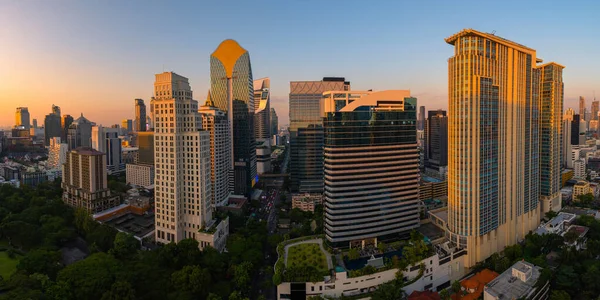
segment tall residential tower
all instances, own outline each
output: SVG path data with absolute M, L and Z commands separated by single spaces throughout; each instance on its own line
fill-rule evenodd
M 146 106 L 143 99 L 136 99 L 134 100 L 135 106 L 135 122 L 136 126 L 135 131 L 137 132 L 141 132 L 146 131 L 146 124 L 147 120 L 146 115 Z
M 470 267 L 524 238 L 526 234 L 537 227 L 540 221 L 540 169 L 541 111 L 539 94 L 541 69 L 535 66 L 542 61 L 537 57 L 535 50 L 492 34 L 484 33 L 470 29 L 466 29 L 446 39 L 447 43 L 454 46 L 454 55 L 449 60 L 449 121 L 448 182 L 448 238 L 461 248 L 466 248 L 465 266 Z M 552 120 L 551 124 L 558 124 L 559 120 Z

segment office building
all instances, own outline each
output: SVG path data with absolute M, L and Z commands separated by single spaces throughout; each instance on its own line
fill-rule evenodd
M 550 63 L 538 66 L 540 82 L 539 97 L 541 101 L 540 117 L 541 121 L 540 156 L 540 169 L 541 215 L 551 210 L 556 212 L 561 210 L 561 159 L 562 143 L 561 139 L 562 129 L 562 114 L 564 98 L 564 86 L 562 78 L 562 70 L 564 67 L 555 63 Z
M 446 111 L 440 110 L 435 111 L 429 111 L 425 126 L 425 145 L 424 154 L 425 168 L 434 170 L 436 172 L 443 174 L 447 166 L 448 158 L 448 119 L 446 115 Z
M 589 182 L 586 181 L 580 178 L 579 179 L 576 184 L 574 184 L 573 189 L 573 200 L 577 201 L 579 196 L 586 195 L 592 193 L 593 195 L 593 190 L 590 186 Z M 576 176 L 575 179 L 578 179 Z
M 215 106 L 209 96 L 204 106 L 200 107 L 199 112 L 202 118 L 202 128 L 210 133 L 210 154 L 212 195 L 211 202 L 214 208 L 227 205 L 230 192 L 230 183 L 228 179 L 233 171 L 232 166 L 231 146 L 232 140 L 230 136 L 229 122 L 226 114 Z
M 33 129 L 38 129 L 37 119 L 33 119 L 32 122 Z
M 62 172 L 62 166 L 65 162 L 68 149 L 68 145 L 65 143 L 63 143 L 60 137 L 54 137 L 50 140 L 49 149 L 49 153 L 47 163 L 47 167 L 54 170 L 59 168 Z
M 324 146 L 324 184 L 325 234 L 327 240 L 333 248 L 362 248 L 370 245 L 375 246 L 378 242 L 398 239 L 419 226 L 419 162 L 416 135 L 416 98 L 412 98 L 407 90 L 393 90 L 376 92 L 366 91 L 327 91 L 323 94 Z
M 66 141 L 61 138 L 62 137 L 61 120 L 61 116 L 52 113 L 45 116 L 44 121 L 44 135 L 45 145 L 48 146 L 50 145 L 50 140 L 55 137 L 59 137 L 61 140 Z
M 133 132 L 133 121 L 130 119 L 123 119 L 122 122 L 121 126 L 122 130 L 121 134 L 125 135 Z
M 576 179 L 586 179 L 586 164 L 585 160 L 581 159 L 577 159 L 573 161 L 574 177 Z
M 63 176 L 62 180 L 63 196 L 63 200 L 66 204 L 75 208 L 82 208 L 86 210 L 91 214 L 97 213 L 120 205 L 120 199 L 118 195 L 112 195 L 107 184 L 106 158 L 105 154 L 89 147 L 80 147 L 67 153 L 65 164 L 63 166 Z
M 490 282 L 485 285 L 484 290 L 484 300 L 522 299 L 526 299 L 539 300 L 548 299 L 550 283 L 547 278 L 541 276 L 542 268 L 525 261 L 519 261 Z M 545 282 L 538 282 L 538 280 L 545 280 Z
M 324 92 L 333 90 L 350 91 L 350 84 L 342 77 L 326 77 L 319 81 L 290 81 L 289 107 L 290 127 L 290 187 L 292 192 L 311 193 L 322 193 L 324 185 L 323 180 L 323 124 L 320 102 Z
M 73 150 L 80 147 L 91 147 L 92 131 L 92 122 L 87 119 L 82 114 L 79 118 L 71 123 L 68 127 L 67 142 L 69 146 L 69 150 Z
M 470 29 L 466 29 L 446 39 L 447 43 L 454 46 L 454 55 L 449 60 L 449 120 L 448 183 L 448 238 L 459 247 L 466 249 L 465 266 L 470 267 L 509 246 L 521 241 L 528 233 L 539 225 L 541 215 L 539 206 L 540 190 L 540 107 L 539 94 L 541 70 L 535 64 L 543 61 L 536 57 L 535 50 L 500 37 Z
M 420 106 L 417 120 L 417 130 L 424 130 L 425 128 L 425 119 L 426 117 L 425 106 Z
M 254 135 L 256 143 L 257 174 L 267 173 L 271 172 L 271 132 L 270 121 L 271 117 L 270 100 L 270 80 L 268 77 L 260 79 L 254 81 L 254 102 L 255 106 L 254 119 Z
M 146 112 L 146 106 L 143 99 L 136 99 L 134 100 L 135 106 L 135 122 L 136 126 L 135 131 L 140 132 L 146 131 L 146 123 L 147 119 Z
M 138 156 L 137 163 L 142 164 L 154 164 L 154 134 L 151 130 L 146 132 L 139 132 L 136 134 L 137 138 L 138 149 Z
M 125 165 L 122 159 L 122 149 L 121 140 L 119 137 L 118 129 L 114 128 L 104 127 L 100 125 L 94 125 L 92 128 L 92 134 L 91 147 L 96 150 L 106 154 L 107 162 L 107 166 L 109 174 L 120 172 L 125 170 Z
M 278 117 L 276 112 L 274 108 L 271 108 L 270 117 L 271 134 L 274 135 L 278 134 L 279 132 Z
M 128 184 L 146 187 L 150 187 L 154 184 L 155 170 L 154 165 L 150 164 L 126 164 L 126 181 Z
M 580 96 L 579 99 L 579 113 L 581 117 L 581 118 L 585 118 L 586 110 L 585 104 L 585 100 L 583 96 Z
M 155 76 L 154 93 L 150 104 L 154 107 L 155 126 L 154 130 L 155 176 L 155 205 L 156 209 L 155 226 L 155 239 L 158 243 L 165 244 L 191 238 L 198 240 L 201 248 L 209 245 L 219 250 L 223 249 L 229 231 L 228 219 L 222 220 L 213 217 L 211 199 L 210 133 L 202 129 L 202 120 L 198 111 L 198 103 L 194 100 L 188 79 L 173 72 L 164 72 Z
M 61 117 L 61 136 L 63 141 L 67 141 L 68 131 L 70 126 L 73 122 L 74 120 L 72 116 L 67 114 Z
M 598 120 L 598 115 L 600 107 L 600 101 L 598 101 L 594 99 L 594 101 L 592 101 L 591 110 L 591 120 Z
M 562 145 L 561 156 L 561 161 L 563 168 L 568 168 L 570 160 L 572 147 L 571 142 L 572 124 L 572 120 L 564 118 L 562 122 L 562 132 L 561 141 Z
M 582 121 L 579 114 L 576 114 L 572 116 L 571 127 L 571 135 L 570 133 L 571 141 L 571 145 L 577 146 L 581 145 L 580 144 L 581 137 L 580 136 Z M 585 136 L 584 134 L 583 139 L 585 142 Z
M 30 115 L 27 107 L 18 107 L 16 108 L 15 119 L 15 127 L 19 127 L 21 126 L 25 129 L 29 130 L 30 128 Z
M 211 98 L 215 106 L 226 113 L 229 119 L 231 136 L 233 140 L 232 144 L 233 166 L 233 193 L 241 195 L 249 195 L 257 179 L 257 169 L 256 146 L 254 135 L 254 93 L 252 72 L 249 53 L 235 41 L 230 39 L 222 42 L 212 54 L 210 58 Z

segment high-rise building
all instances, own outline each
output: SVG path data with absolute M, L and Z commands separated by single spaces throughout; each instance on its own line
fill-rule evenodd
M 564 86 L 562 78 L 562 70 L 564 67 L 555 63 L 548 63 L 537 67 L 541 74 L 539 75 L 540 81 L 539 97 L 541 101 L 541 105 L 540 114 L 541 118 L 540 159 L 540 169 L 541 215 L 551 210 L 556 212 L 561 210 L 561 175 L 562 127 L 562 115 L 564 96 Z
M 581 118 L 585 118 L 586 109 L 585 104 L 585 98 L 582 96 L 580 96 L 579 99 L 579 116 L 580 114 Z
M 121 127 L 123 132 L 121 133 L 124 134 L 128 134 L 132 132 L 134 127 L 133 126 L 133 121 L 130 119 L 123 119 L 122 122 Z
M 425 125 L 426 111 L 425 106 L 420 106 L 419 109 L 417 121 L 417 130 L 423 130 L 425 129 Z
M 213 218 L 211 200 L 210 132 L 202 130 L 202 120 L 198 111 L 198 102 L 192 99 L 192 92 L 187 78 L 172 72 L 166 72 L 156 75 L 154 86 L 154 96 L 150 102 L 154 109 L 155 128 L 154 132 L 155 174 L 155 203 L 156 208 L 155 227 L 155 240 L 160 243 L 178 242 L 189 237 L 198 240 L 201 248 L 209 245 L 219 250 L 223 250 L 228 232 L 228 219 L 222 220 Z
M 154 131 L 146 131 L 144 132 L 136 132 L 136 138 L 138 147 L 137 158 L 131 163 L 126 163 L 126 179 L 128 183 L 140 186 L 149 186 L 154 184 L 155 171 L 154 162 Z
M 271 108 L 270 117 L 271 135 L 275 135 L 278 134 L 279 131 L 278 118 L 277 114 L 274 108 Z
M 104 127 L 100 125 L 96 125 L 92 127 L 92 134 L 91 147 L 96 150 L 106 154 L 107 165 L 107 169 L 110 174 L 123 171 L 125 168 L 122 158 L 122 149 L 121 140 L 119 137 L 118 129 L 114 128 Z
M 585 161 L 581 159 L 578 159 L 573 162 L 574 176 L 575 179 L 586 179 L 586 165 Z
M 228 179 L 233 171 L 232 166 L 231 146 L 232 140 L 230 136 L 229 122 L 226 114 L 215 106 L 209 96 L 204 106 L 200 107 L 199 112 L 202 118 L 202 127 L 210 133 L 210 143 L 211 183 L 213 192 L 211 201 L 214 208 L 226 205 L 230 194 L 230 183 Z
M 270 80 L 268 77 L 260 79 L 254 81 L 254 102 L 255 106 L 254 119 L 254 135 L 256 142 L 257 174 L 269 173 L 271 170 L 271 149 L 270 104 Z
M 290 81 L 289 107 L 290 127 L 290 187 L 292 192 L 311 193 L 322 193 L 324 188 L 323 175 L 323 122 L 320 102 L 324 92 L 333 90 L 350 91 L 350 84 L 342 77 L 326 77 L 319 81 Z
M 571 127 L 571 145 L 577 146 L 581 145 L 585 145 L 585 122 L 578 113 L 572 116 Z
M 570 161 L 570 157 L 572 146 L 571 141 L 571 137 L 572 115 L 571 119 L 563 118 L 562 125 L 562 135 L 561 139 L 562 144 L 561 157 L 561 163 L 564 168 L 569 168 L 568 166 Z
M 50 140 L 55 137 L 62 137 L 61 120 L 61 116 L 52 113 L 45 116 L 44 123 L 45 146 L 50 146 Z M 63 142 L 65 141 L 67 140 L 63 140 Z
M 61 122 L 61 134 L 62 140 L 66 142 L 67 141 L 68 131 L 71 124 L 73 123 L 74 119 L 71 115 L 65 114 L 67 115 L 64 115 L 60 118 Z M 60 108 L 58 111 L 60 112 Z
M 79 118 L 71 123 L 68 128 L 67 138 L 67 142 L 69 146 L 69 150 L 73 150 L 80 147 L 91 147 L 92 131 L 92 122 L 87 119 L 82 114 Z
M 424 157 L 425 161 L 425 168 L 432 169 L 438 172 L 446 168 L 448 163 L 448 119 L 444 110 L 439 110 L 435 111 L 429 111 L 425 126 L 425 153 Z
M 591 111 L 591 119 L 594 120 L 598 120 L 598 115 L 600 107 L 600 101 L 593 100 L 595 101 L 592 102 Z
M 454 46 L 454 55 L 449 60 L 449 131 L 448 172 L 448 237 L 453 243 L 467 251 L 464 261 L 465 267 L 470 267 L 522 239 L 539 225 L 540 219 L 539 199 L 540 195 L 540 113 L 539 84 L 541 71 L 535 65 L 542 60 L 537 58 L 535 50 L 492 34 L 484 33 L 470 29 L 466 29 L 446 39 L 447 43 Z
M 257 180 L 257 170 L 256 145 L 254 135 L 254 93 L 252 72 L 249 53 L 234 40 L 229 39 L 222 42 L 212 54 L 210 58 L 211 98 L 215 106 L 226 113 L 231 125 L 230 129 L 232 140 L 233 154 L 233 183 L 232 187 L 235 194 L 243 194 L 248 195 Z
M 138 155 L 137 163 L 144 164 L 154 164 L 154 134 L 151 130 L 146 132 L 139 132 L 137 133 Z
M 120 203 L 119 196 L 112 195 L 108 187 L 107 182 L 106 157 L 104 153 L 98 151 L 88 147 L 80 147 L 67 153 L 66 161 L 63 167 L 63 176 L 62 180 L 63 196 L 63 200 L 66 204 L 76 208 L 84 208 L 91 214 L 96 213 L 118 206 Z
M 143 99 L 135 99 L 135 120 L 136 126 L 135 131 L 140 132 L 146 131 L 146 124 L 147 120 L 146 115 L 146 106 Z
M 30 115 L 27 107 L 17 107 L 15 117 L 15 127 L 20 127 L 21 125 L 24 129 L 29 130 L 31 125 L 30 124 Z
M 38 128 L 37 119 L 33 119 L 32 121 L 32 125 L 34 129 L 37 129 Z
M 324 181 L 325 233 L 327 241 L 335 248 L 362 247 L 400 238 L 419 225 L 419 160 L 416 136 L 416 98 L 412 98 L 407 90 L 393 90 L 376 92 L 366 91 L 340 91 L 327 91 L 323 94 L 324 134 Z
M 61 116 L 61 111 L 60 107 L 53 104 L 52 107 L 52 114 L 54 114 L 60 117 Z
M 62 170 L 62 166 L 65 162 L 68 149 L 68 145 L 62 142 L 60 137 L 53 137 L 50 141 L 49 148 L 49 152 L 48 156 L 47 167 L 52 170 L 56 170 L 57 169 Z

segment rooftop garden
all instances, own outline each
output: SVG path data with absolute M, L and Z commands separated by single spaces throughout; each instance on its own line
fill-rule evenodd
M 300 244 L 292 246 L 288 249 L 287 265 L 285 275 L 287 281 L 306 280 L 314 280 L 319 281 L 323 279 L 322 277 L 328 275 L 329 271 L 325 255 L 321 250 L 319 244 L 315 243 L 309 243 L 305 244 Z

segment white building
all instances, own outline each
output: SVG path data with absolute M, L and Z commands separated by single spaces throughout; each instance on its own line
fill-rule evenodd
M 197 111 L 201 114 L 202 120 L 202 127 L 210 133 L 211 174 L 211 183 L 213 192 L 211 201 L 214 209 L 215 207 L 227 205 L 227 201 L 229 197 L 233 182 L 229 179 L 233 177 L 231 146 L 232 139 L 230 137 L 229 122 L 225 113 L 214 106 L 214 104 L 210 98 L 210 93 L 209 91 L 207 102 Z
M 68 144 L 62 142 L 60 137 L 53 137 L 50 141 L 48 158 L 47 165 L 48 169 L 55 170 L 53 169 L 58 169 L 62 171 L 62 166 L 65 162 L 68 149 Z
M 574 175 L 574 179 L 586 179 L 586 165 L 584 160 L 578 159 L 573 162 Z
M 126 182 L 130 184 L 139 186 L 148 187 L 154 184 L 154 180 L 155 174 L 154 166 L 149 164 L 126 164 Z
M 107 158 L 107 169 L 109 173 L 122 172 L 125 168 L 125 164 L 123 163 L 121 139 L 119 137 L 119 129 L 117 128 L 104 127 L 101 125 L 96 125 L 92 127 L 92 148 L 98 151 L 105 153 Z
M 150 102 L 153 107 L 155 128 L 154 135 L 155 189 L 155 208 L 156 212 L 155 223 L 155 240 L 160 243 L 178 242 L 187 238 L 192 238 L 202 242 L 206 240 L 206 234 L 224 234 L 225 240 L 229 232 L 223 232 L 223 227 L 220 223 L 227 220 L 214 219 L 211 198 L 212 191 L 211 176 L 210 133 L 202 128 L 202 119 L 198 111 L 198 102 L 192 99 L 192 92 L 187 78 L 172 72 L 165 72 L 157 75 L 154 86 L 154 96 Z
M 535 300 L 548 299 L 549 287 L 549 281 L 537 286 L 536 284 L 541 274 L 542 268 L 533 265 L 533 264 L 523 261 L 518 261 L 511 267 L 486 285 L 484 289 L 484 300 L 520 299 L 531 299 Z

